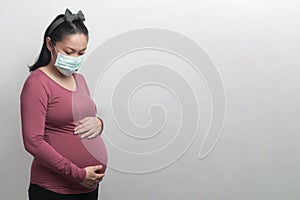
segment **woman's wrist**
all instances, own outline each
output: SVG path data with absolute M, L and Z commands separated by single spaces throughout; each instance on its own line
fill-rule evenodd
M 99 117 L 98 116 L 96 117 L 98 120 L 99 125 L 100 124 L 101 129 L 100 134 L 102 133 L 104 126 L 103 120 Z

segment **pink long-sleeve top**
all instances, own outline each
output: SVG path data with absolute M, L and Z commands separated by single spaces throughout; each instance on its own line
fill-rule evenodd
M 86 173 L 84 168 L 88 166 L 100 165 L 104 166 L 99 173 L 105 173 L 107 162 L 107 154 L 105 146 L 100 136 L 93 139 L 82 139 L 77 135 L 74 134 L 74 129 L 78 122 L 85 117 L 91 116 L 96 117 L 97 110 L 94 102 L 90 97 L 88 88 L 83 76 L 77 73 L 73 74 L 76 84 L 76 90 L 72 91 L 65 88 L 53 80 L 41 70 L 38 69 L 30 73 L 25 82 L 20 97 L 21 116 L 22 126 L 22 133 L 25 149 L 34 157 L 31 167 L 31 171 L 30 182 L 38 185 L 52 191 L 63 194 L 71 194 L 84 193 L 92 191 L 97 187 L 90 189 L 84 187 L 80 185 L 85 177 Z

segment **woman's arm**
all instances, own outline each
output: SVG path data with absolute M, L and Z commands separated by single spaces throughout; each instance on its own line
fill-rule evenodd
M 81 138 L 87 138 L 91 139 L 96 137 L 100 135 L 103 131 L 104 127 L 103 119 L 98 116 L 94 117 L 88 117 L 84 118 L 79 121 L 79 125 L 75 127 L 75 134 L 79 134 Z M 80 74 L 76 74 L 78 78 L 77 81 L 83 84 L 85 90 L 90 97 L 90 92 L 84 76 Z M 95 103 L 94 106 L 95 113 L 97 113 L 97 107 Z
M 33 155 L 35 159 L 39 161 L 42 165 L 74 182 L 81 183 L 85 178 L 86 174 L 86 170 L 77 166 L 68 159 L 64 157 L 60 154 L 50 145 L 44 140 L 44 134 L 46 114 L 47 107 L 48 101 L 48 97 L 45 89 L 41 83 L 38 77 L 34 76 L 29 76 L 25 82 L 21 93 L 20 100 L 21 117 L 22 125 L 22 131 L 23 141 L 25 148 L 29 153 Z

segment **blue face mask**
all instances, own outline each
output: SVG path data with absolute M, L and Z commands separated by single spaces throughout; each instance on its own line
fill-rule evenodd
M 84 55 L 82 55 L 78 57 L 69 56 L 61 54 L 62 53 L 57 52 L 57 57 L 54 65 L 55 65 L 58 70 L 63 74 L 67 76 L 69 76 L 71 75 L 80 68 L 84 60 Z

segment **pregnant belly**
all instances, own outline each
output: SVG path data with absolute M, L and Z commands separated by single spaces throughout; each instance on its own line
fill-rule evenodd
M 63 156 L 71 160 L 73 163 L 82 168 L 89 166 L 102 165 L 102 170 L 98 173 L 104 173 L 106 169 L 107 163 L 107 153 L 105 145 L 101 137 L 97 137 L 92 139 L 81 139 L 78 135 L 70 134 L 60 134 L 54 133 L 49 135 L 49 141 L 52 147 L 57 151 Z

